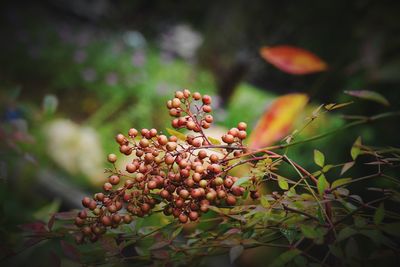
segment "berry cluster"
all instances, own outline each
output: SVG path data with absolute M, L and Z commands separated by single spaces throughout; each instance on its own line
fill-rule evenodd
M 189 90 L 175 92 L 175 97 L 167 102 L 169 113 L 173 118 L 172 125 L 176 129 L 185 128 L 193 133 L 186 135 L 186 140 L 180 140 L 174 135 L 168 137 L 154 129 L 143 129 L 139 131 L 134 128 L 130 129 L 127 135 L 119 134 L 115 137 L 121 153 L 127 156 L 131 155 L 132 159 L 125 167 L 125 171 L 117 170 L 115 163 L 118 157 L 114 154 L 108 155 L 108 161 L 113 164 L 114 168 L 103 187 L 104 192 L 96 193 L 93 198 L 85 197 L 81 202 L 86 209 L 82 210 L 75 219 L 75 224 L 81 229 L 81 234 L 77 236 L 77 243 L 87 240 L 94 241 L 110 227 L 114 228 L 123 223 L 130 223 L 134 216 L 142 217 L 148 214 L 156 207 L 166 215 L 172 215 L 182 223 L 198 220 L 202 213 L 207 212 L 209 205 L 222 206 L 232 206 L 236 204 L 237 198 L 243 195 L 245 188 L 234 185 L 238 178 L 228 174 L 234 165 L 230 164 L 231 160 L 240 158 L 244 151 L 242 142 L 246 137 L 246 124 L 241 122 L 221 137 L 224 144 L 214 146 L 202 130 L 209 128 L 214 118 L 209 114 L 212 109 L 210 105 L 212 101 L 211 97 L 197 92 L 192 94 Z M 258 196 L 257 192 L 252 192 L 251 197 Z

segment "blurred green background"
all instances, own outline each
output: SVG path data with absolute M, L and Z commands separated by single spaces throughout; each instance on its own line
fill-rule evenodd
M 344 90 L 366 89 L 379 92 L 389 100 L 391 107 L 384 107 L 374 102 L 358 101 L 344 111 L 348 114 L 367 115 L 399 109 L 400 105 L 400 3 L 396 1 L 312 1 L 143 1 L 111 0 L 91 1 L 73 0 L 69 1 L 50 0 L 40 2 L 2 1 L 0 31 L 0 100 L 1 114 L 0 137 L 0 181 L 1 215 L 0 244 L 1 256 L 6 255 L 21 239 L 18 225 L 36 220 L 47 220 L 50 212 L 79 208 L 81 196 L 96 190 L 105 178 L 103 171 L 107 153 L 118 152 L 113 138 L 117 132 L 124 132 L 131 127 L 164 129 L 171 124 L 164 106 L 175 90 L 187 88 L 214 96 L 216 125 L 222 129 L 231 127 L 240 121 L 247 121 L 251 129 L 274 98 L 289 92 L 303 92 L 309 95 L 312 103 L 308 113 L 321 103 L 343 102 L 355 99 L 343 94 Z M 306 167 L 312 165 L 312 152 L 314 147 L 327 152 L 329 161 L 335 163 L 350 160 L 349 149 L 357 136 L 361 135 L 365 144 L 398 146 L 400 125 L 393 120 L 386 120 L 369 127 L 361 127 L 294 149 L 289 153 Z M 259 55 L 260 46 L 289 44 L 310 50 L 330 64 L 329 71 L 305 76 L 294 76 L 282 72 L 266 62 Z M 330 115 L 325 117 L 305 135 L 312 135 L 340 126 L 345 122 L 338 116 Z M 14 264 L 23 266 L 35 251 L 23 252 Z M 38 258 L 35 266 L 43 266 Z M 359 169 L 360 174 L 369 170 Z

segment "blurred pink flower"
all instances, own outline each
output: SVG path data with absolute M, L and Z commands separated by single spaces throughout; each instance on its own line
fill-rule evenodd
M 97 75 L 96 71 L 94 69 L 90 68 L 87 68 L 81 71 L 81 75 L 84 80 L 88 82 L 92 82 L 96 79 Z

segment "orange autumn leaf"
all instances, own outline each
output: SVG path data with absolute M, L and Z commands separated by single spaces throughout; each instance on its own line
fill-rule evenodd
M 327 64 L 316 55 L 304 49 L 286 45 L 280 45 L 282 46 L 268 47 L 261 47 L 260 52 L 261 57 L 282 71 L 292 74 L 297 75 L 301 75 L 314 73 L 324 71 L 328 68 Z
M 266 111 L 259 120 L 252 132 L 249 139 L 249 146 L 254 149 L 265 147 L 270 145 L 284 138 L 290 131 L 294 122 L 305 106 L 308 101 L 308 97 L 306 94 L 296 93 L 288 94 L 277 98 Z

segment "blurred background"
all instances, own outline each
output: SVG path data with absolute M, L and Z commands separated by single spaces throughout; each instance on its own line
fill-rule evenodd
M 322 103 L 338 103 L 355 100 L 342 92 L 346 90 L 373 90 L 386 97 L 391 105 L 386 107 L 374 102 L 360 101 L 346 108 L 345 113 L 355 115 L 371 115 L 400 108 L 400 2 L 364 0 L 344 1 L 274 1 L 266 0 L 244 1 L 227 1 L 69 0 L 48 0 L 39 2 L 1 1 L 0 44 L 0 183 L 1 215 L 0 244 L 1 256 L 7 255 L 20 238 L 18 225 L 36 220 L 48 221 L 49 213 L 79 208 L 81 196 L 96 191 L 105 178 L 106 154 L 119 152 L 114 140 L 115 133 L 126 132 L 130 127 L 164 129 L 170 125 L 170 119 L 164 107 L 167 99 L 171 98 L 174 91 L 185 88 L 213 96 L 217 132 L 221 132 L 245 120 L 251 130 L 265 111 L 278 96 L 295 92 L 306 93 L 310 98 L 310 104 L 292 126 L 292 130 L 304 124 L 304 118 Z M 379 122 L 373 127 L 359 127 L 305 146 L 298 146 L 289 153 L 306 167 L 311 166 L 313 147 L 329 153 L 328 161 L 336 163 L 350 160 L 349 149 L 357 136 L 361 136 L 365 144 L 398 146 L 399 123 L 394 119 Z M 264 60 L 259 53 L 260 47 L 284 44 L 304 48 L 317 55 L 329 65 L 328 71 L 307 75 L 293 75 L 283 72 Z M 307 137 L 342 125 L 346 122 L 338 115 L 326 115 L 301 134 Z M 35 253 L 31 250 L 19 257 L 14 266 L 21 265 Z M 360 169 L 360 174 L 369 170 Z

